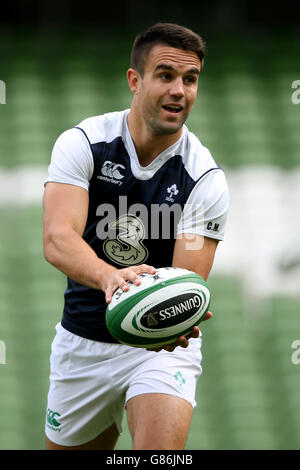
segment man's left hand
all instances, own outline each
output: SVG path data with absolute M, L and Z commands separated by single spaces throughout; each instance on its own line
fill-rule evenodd
M 199 327 L 195 326 L 194 325 L 192 332 L 187 336 L 180 336 L 175 343 L 173 343 L 156 348 L 147 348 L 148 351 L 151 351 L 158 352 L 162 350 L 165 350 L 169 352 L 173 352 L 176 347 L 180 346 L 183 348 L 187 348 L 189 344 L 189 339 L 191 338 L 195 338 L 199 337 L 200 333 L 200 331 Z M 204 317 L 203 321 L 205 321 L 211 318 L 212 317 L 212 313 L 211 312 L 207 312 L 205 317 Z

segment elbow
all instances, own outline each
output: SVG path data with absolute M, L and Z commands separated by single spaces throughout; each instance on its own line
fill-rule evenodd
M 47 262 L 53 265 L 55 265 L 56 261 L 55 251 L 56 251 L 54 246 L 49 236 L 45 237 L 44 238 L 44 257 Z
M 58 266 L 60 257 L 59 258 L 60 249 L 59 251 L 60 240 L 61 238 L 59 234 L 53 233 L 49 231 L 45 231 L 44 236 L 43 242 L 44 252 L 44 257 L 47 262 L 54 266 Z

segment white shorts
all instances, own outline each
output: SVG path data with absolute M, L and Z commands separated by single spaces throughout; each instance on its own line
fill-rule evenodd
M 53 442 L 60 445 L 69 446 L 81 445 L 92 440 L 114 423 L 121 433 L 124 406 L 129 399 L 137 395 L 148 393 L 162 393 L 174 395 L 187 400 L 194 408 L 195 403 L 196 382 L 202 371 L 201 366 L 201 338 L 191 339 L 188 348 L 177 347 L 173 352 L 162 351 L 154 352 L 119 344 L 103 343 L 89 340 L 66 331 L 59 322 L 56 326 L 56 335 L 52 343 L 50 363 L 50 382 L 46 418 L 46 435 Z

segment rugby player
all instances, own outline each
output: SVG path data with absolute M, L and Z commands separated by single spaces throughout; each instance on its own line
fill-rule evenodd
M 171 266 L 187 268 L 207 279 L 212 267 L 218 242 L 223 239 L 228 208 L 228 190 L 224 173 L 207 149 L 185 124 L 197 97 L 198 82 L 204 66 L 205 45 L 201 37 L 186 27 L 168 23 L 157 23 L 135 38 L 127 78 L 133 101 L 129 109 L 88 118 L 59 136 L 54 146 L 44 193 L 44 251 L 46 260 L 65 274 L 68 282 L 64 297 L 64 310 L 52 344 L 46 424 L 47 449 L 114 449 L 120 433 L 124 409 L 126 409 L 133 449 L 181 449 L 185 447 L 195 402 L 196 383 L 201 373 L 201 334 L 197 326 L 189 337 L 180 337 L 176 343 L 152 351 L 119 344 L 109 333 L 105 324 L 105 309 L 117 289 L 129 290 L 131 283 L 140 284 L 142 273 L 155 274 L 157 268 Z M 160 209 L 166 211 L 168 216 L 156 217 Z

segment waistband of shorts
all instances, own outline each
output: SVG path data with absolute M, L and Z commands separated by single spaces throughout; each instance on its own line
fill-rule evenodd
M 100 341 L 91 340 L 91 339 L 80 336 L 78 334 L 71 332 L 64 327 L 59 321 L 55 327 L 57 335 L 67 337 L 70 341 L 83 344 L 87 344 L 94 345 L 94 347 L 101 347 L 102 351 L 104 347 L 104 349 L 108 350 L 111 348 L 116 354 L 120 354 L 132 351 L 145 351 L 145 348 L 137 348 L 120 343 L 108 343 Z M 197 338 L 190 338 L 189 343 L 190 349 L 197 347 L 202 344 L 202 336 L 200 331 L 200 336 Z M 180 348 L 180 346 L 177 348 L 183 350 L 186 348 Z

